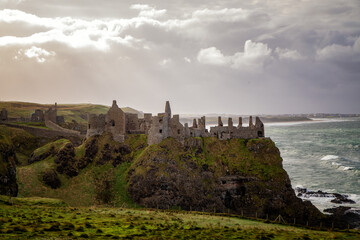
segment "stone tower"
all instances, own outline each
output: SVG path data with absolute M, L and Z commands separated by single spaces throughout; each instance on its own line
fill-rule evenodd
M 125 135 L 126 131 L 125 124 L 125 114 L 118 106 L 115 99 L 113 102 L 112 106 L 109 110 L 105 117 L 105 121 L 106 123 L 105 127 L 105 131 L 108 132 L 112 133 L 114 140 L 121 142 L 125 141 L 124 140 Z
M 169 101 L 166 101 L 165 112 L 165 114 L 169 116 L 171 119 L 171 110 Z

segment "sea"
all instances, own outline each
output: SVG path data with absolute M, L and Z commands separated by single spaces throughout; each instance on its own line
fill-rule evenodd
M 290 178 L 293 188 L 300 187 L 308 189 L 310 191 L 321 191 L 331 193 L 338 193 L 348 195 L 348 198 L 354 200 L 356 204 L 336 204 L 329 202 L 334 198 L 326 197 L 302 197 L 303 199 L 310 200 L 315 206 L 321 210 L 341 206 L 348 206 L 358 210 L 360 209 L 360 118 L 334 118 L 332 119 L 313 119 L 313 121 L 302 122 L 272 123 L 265 124 L 265 135 L 273 140 L 280 151 L 283 159 L 283 166 Z

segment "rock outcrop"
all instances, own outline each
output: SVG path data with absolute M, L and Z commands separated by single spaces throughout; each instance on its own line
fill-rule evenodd
M 225 212 L 229 212 L 251 216 L 275 218 L 280 215 L 285 219 L 292 222 L 295 217 L 298 223 L 311 223 L 327 218 L 308 201 L 303 202 L 300 198 L 297 198 L 292 188 L 288 175 L 282 167 L 282 160 L 278 149 L 270 139 L 233 139 L 225 141 L 221 141 L 215 138 L 189 138 L 190 143 L 185 142 L 184 146 L 175 140 L 169 138 L 156 145 L 151 145 L 146 149 L 132 166 L 128 173 L 129 193 L 135 202 L 147 207 L 170 208 L 175 207 L 189 210 Z
M 16 180 L 16 157 L 15 150 L 13 146 L 5 136 L 0 135 L 0 195 L 15 196 L 17 196 L 18 190 L 18 186 Z

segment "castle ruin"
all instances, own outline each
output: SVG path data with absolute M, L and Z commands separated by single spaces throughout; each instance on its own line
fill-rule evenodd
M 40 109 L 36 109 L 34 113 L 31 114 L 31 116 L 30 121 L 33 122 L 43 122 L 45 121 L 45 117 L 44 112 Z
M 7 121 L 8 119 L 8 113 L 6 109 L 4 108 L 3 108 L 0 113 L 0 121 Z
M 98 115 L 92 114 L 88 114 L 88 125 L 86 137 L 87 138 L 94 135 L 100 135 L 104 132 L 112 133 L 114 140 L 121 142 L 125 140 L 127 134 L 146 134 L 148 137 L 148 144 L 150 145 L 159 143 L 166 138 L 171 137 L 182 143 L 184 142 L 185 138 L 194 137 L 215 137 L 221 140 L 225 140 L 235 138 L 249 139 L 263 137 L 265 136 L 264 125 L 258 116 L 256 117 L 254 125 L 251 115 L 249 119 L 249 127 L 242 127 L 242 119 L 240 116 L 238 126 L 234 126 L 231 118 L 228 119 L 228 125 L 224 126 L 220 117 L 218 117 L 218 125 L 210 128 L 210 133 L 206 127 L 206 120 L 205 116 L 198 119 L 194 119 L 191 127 L 186 123 L 183 125 L 180 121 L 179 115 L 172 115 L 169 101 L 166 102 L 164 113 L 158 113 L 155 117 L 148 113 L 144 114 L 144 118 L 138 118 L 137 114 L 129 113 L 124 113 L 117 105 L 115 99 L 112 106 L 106 115 L 102 114 Z
M 63 116 L 57 116 L 57 104 L 55 101 L 54 110 L 51 106 L 48 110 L 46 110 L 44 114 L 44 118 L 45 122 L 50 121 L 57 124 L 61 124 L 65 122 Z
M 114 140 L 121 142 L 124 142 L 126 134 L 146 134 L 150 128 L 151 114 L 145 114 L 144 119 L 139 119 L 137 114 L 131 113 L 126 113 L 120 108 L 118 106 L 115 100 L 106 115 L 102 114 L 98 115 L 94 114 L 88 114 L 88 124 L 86 138 L 95 135 L 100 135 L 104 132 L 112 133 Z

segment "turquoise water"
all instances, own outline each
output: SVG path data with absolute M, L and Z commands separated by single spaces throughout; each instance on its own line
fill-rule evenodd
M 297 186 L 301 186 L 315 191 L 319 190 L 347 194 L 357 202 L 356 207 L 360 207 L 360 118 L 355 119 L 338 119 L 318 121 L 303 123 L 265 124 L 265 134 L 272 139 L 280 150 L 283 161 L 283 165 L 291 180 L 293 188 Z M 327 201 L 318 199 L 309 199 L 317 206 L 321 209 L 332 206 L 337 204 L 331 204 Z

